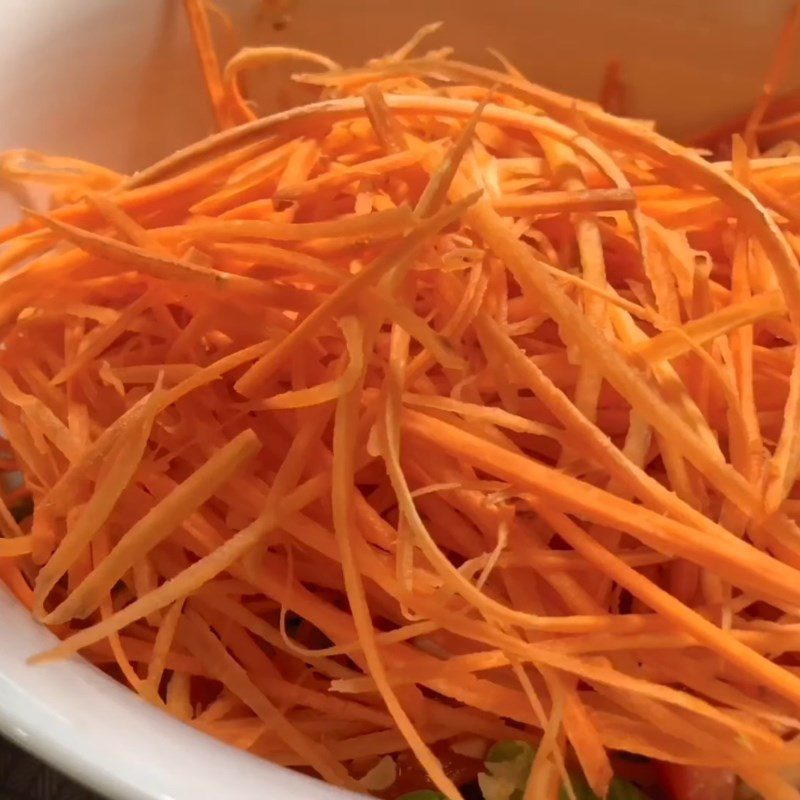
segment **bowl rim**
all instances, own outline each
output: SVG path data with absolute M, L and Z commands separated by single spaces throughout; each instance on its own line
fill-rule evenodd
M 58 640 L 49 630 L 35 622 L 24 607 L 0 584 L 0 618 L 3 622 L 4 637 L 15 646 L 0 648 L 0 735 L 81 784 L 113 800 L 219 800 L 221 786 L 237 787 L 230 795 L 238 800 L 263 800 L 265 795 L 277 798 L 301 797 L 305 800 L 353 800 L 357 795 L 233 747 L 189 726 L 145 702 L 138 695 L 80 657 L 34 667 L 26 663 L 29 657 L 53 646 Z M 110 736 L 108 719 L 113 717 L 116 723 Z

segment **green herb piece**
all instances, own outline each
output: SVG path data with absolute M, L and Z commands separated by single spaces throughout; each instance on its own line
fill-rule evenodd
M 485 765 L 487 772 L 478 774 L 478 782 L 485 800 L 522 800 L 524 791 L 532 766 L 536 751 L 530 743 L 514 740 L 500 741 L 492 746 L 487 754 Z
M 510 761 L 521 756 L 531 755 L 531 763 L 534 752 L 532 746 L 528 743 L 516 740 L 505 740 L 498 742 L 491 747 L 486 755 L 486 762 L 501 762 Z
M 630 782 L 620 778 L 613 778 L 605 800 L 650 800 L 640 789 Z M 601 800 L 591 789 L 583 776 L 574 774 L 570 776 L 576 800 Z M 566 789 L 562 787 L 558 800 L 568 800 L 569 796 Z

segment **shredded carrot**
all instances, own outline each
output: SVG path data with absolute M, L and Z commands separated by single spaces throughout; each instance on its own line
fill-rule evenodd
M 32 551 L 32 539 L 30 535 L 26 535 L 16 538 L 4 539 L 0 540 L 0 558 L 12 558 L 30 554 Z
M 797 38 L 800 33 L 800 3 L 795 3 L 788 15 L 768 73 L 763 84 L 761 93 L 753 107 L 748 118 L 745 123 L 742 134 L 749 151 L 754 154 L 756 132 L 763 119 L 776 92 L 791 65 L 791 61 L 794 55 Z
M 239 81 L 239 73 L 267 64 L 287 60 L 295 60 L 306 61 L 316 64 L 326 69 L 336 69 L 340 66 L 334 61 L 317 53 L 297 48 L 273 46 L 258 48 L 243 48 L 232 57 L 225 66 L 223 77 L 225 89 L 235 105 L 240 116 L 240 121 L 257 119 L 256 115 L 243 99 Z M 209 84 L 209 94 L 213 93 Z M 215 88 L 215 94 L 220 90 Z M 198 41 L 198 51 L 200 46 Z
M 288 745 L 310 762 L 325 779 L 337 784 L 353 787 L 354 782 L 342 767 L 323 746 L 310 740 L 297 729 L 252 682 L 243 669 L 226 651 L 224 647 L 211 630 L 196 613 L 189 612 L 184 619 L 184 626 L 195 635 L 188 639 L 188 646 L 195 650 L 197 656 L 208 664 L 213 675 L 239 697 L 265 722 L 275 729 Z
M 210 22 L 208 15 L 208 0 L 184 0 L 184 5 L 186 16 L 194 42 L 203 77 L 216 122 L 219 128 L 225 128 L 233 124 L 230 106 L 230 99 L 226 94 L 223 84 L 218 59 L 213 40 Z
M 686 337 L 700 346 L 706 344 L 718 336 L 732 333 L 740 327 L 758 322 L 773 316 L 779 317 L 786 313 L 783 295 L 778 291 L 754 296 L 741 303 L 734 303 L 702 317 L 695 318 L 680 328 L 666 330 L 635 347 L 635 352 L 647 360 L 653 361 L 675 358 L 690 349 Z
M 800 722 L 800 487 L 800 161 L 791 146 L 772 147 L 800 106 L 775 97 L 800 17 L 794 9 L 752 115 L 725 129 L 731 160 L 714 161 L 620 114 L 623 93 L 616 62 L 608 69 L 600 106 L 537 87 L 498 54 L 502 72 L 452 61 L 448 49 L 412 55 L 438 25 L 426 26 L 395 51 L 353 70 L 291 46 L 245 48 L 223 66 L 214 48 L 208 2 L 183 3 L 219 131 L 128 177 L 81 161 L 18 150 L 0 157 L 4 178 L 51 191 L 51 207 L 1 232 L 0 465 L 10 482 L 0 493 L 0 581 L 62 640 L 33 664 L 81 653 L 153 704 L 222 740 L 354 790 L 386 774 L 392 798 L 406 762 L 448 799 L 464 796 L 446 749 L 466 735 L 540 742 L 520 797 L 579 797 L 586 784 L 600 797 L 614 784 L 615 751 L 733 773 L 769 798 L 795 797 L 783 770 L 797 763 Z M 298 80 L 323 92 L 317 101 L 264 117 L 246 96 L 243 74 L 285 59 L 321 67 Z

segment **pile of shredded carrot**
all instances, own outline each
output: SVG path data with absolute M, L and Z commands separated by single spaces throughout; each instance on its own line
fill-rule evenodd
M 538 742 L 524 799 L 576 796 L 567 774 L 577 766 L 598 797 L 609 788 L 616 752 L 733 772 L 764 798 L 799 798 L 785 771 L 800 759 L 800 148 L 779 138 L 797 123 L 796 103 L 764 120 L 790 44 L 781 45 L 763 98 L 732 140 L 727 162 L 660 136 L 651 125 L 536 86 L 505 61 L 493 70 L 454 61 L 448 48 L 419 54 L 431 25 L 395 52 L 354 70 L 300 49 L 270 47 L 242 50 L 223 68 L 215 52 L 207 5 L 187 0 L 187 11 L 219 131 L 129 177 L 80 161 L 18 150 L 1 157 L 3 179 L 50 189 L 52 205 L 0 233 L 0 423 L 7 439 L 1 467 L 25 477 L 0 506 L 0 575 L 33 615 L 63 640 L 36 663 L 82 653 L 152 703 L 219 739 L 346 787 L 397 795 L 404 767 L 451 799 L 462 797 L 449 755 L 505 739 Z M 312 65 L 298 80 L 320 89 L 320 101 L 259 117 L 247 100 L 244 73 L 287 57 Z M 609 94 L 622 98 L 616 69 Z

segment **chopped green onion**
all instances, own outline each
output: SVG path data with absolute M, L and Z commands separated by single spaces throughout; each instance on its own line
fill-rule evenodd
M 650 800 L 638 787 L 628 781 L 618 778 L 613 778 L 605 800 Z M 577 775 L 570 775 L 576 800 L 601 800 L 591 789 L 583 776 Z M 560 800 L 568 800 L 569 796 L 566 789 L 562 787 L 560 794 Z
M 531 762 L 535 752 L 532 746 L 528 743 L 522 741 L 512 740 L 506 740 L 495 743 L 489 750 L 486 756 L 486 762 L 503 762 L 510 761 L 520 756 L 530 754 Z
M 488 751 L 485 762 L 486 772 L 478 774 L 478 782 L 485 800 L 522 800 L 532 767 L 536 752 L 536 747 L 524 741 L 512 740 L 505 740 L 496 743 Z M 611 783 L 605 800 L 650 800 L 636 785 L 621 778 L 614 778 Z M 570 773 L 570 779 L 576 800 L 601 800 L 592 790 L 582 773 Z M 565 787 L 561 787 L 558 800 L 569 800 L 570 796 Z M 434 800 L 426 797 L 415 797 L 410 800 Z M 408 796 L 404 796 L 403 800 L 409 800 Z
M 447 798 L 442 794 L 436 791 L 430 790 L 419 790 L 403 794 L 396 800 L 447 800 Z
M 478 774 L 478 782 L 485 800 L 522 800 L 524 790 L 530 774 L 536 751 L 532 745 L 526 742 L 514 740 L 505 740 L 497 743 L 491 747 L 484 762 L 487 772 Z

